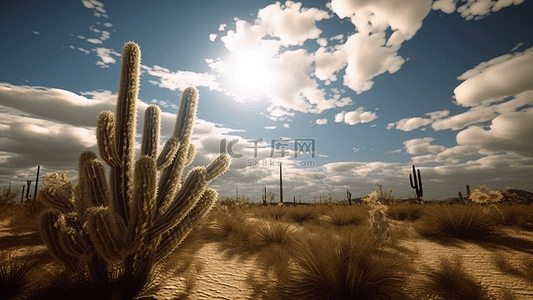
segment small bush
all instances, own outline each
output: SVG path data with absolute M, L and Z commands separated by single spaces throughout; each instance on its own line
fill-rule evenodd
M 277 222 L 265 222 L 263 221 L 256 225 L 254 231 L 251 235 L 251 239 L 253 243 L 253 245 L 260 248 L 264 248 L 269 246 L 275 244 L 282 246 L 290 246 L 292 243 L 292 231 L 290 227 L 287 223 Z
M 392 205 L 388 206 L 388 216 L 392 219 L 400 221 L 415 221 L 421 218 L 423 214 L 423 209 L 422 205 L 414 204 L 400 204 L 396 205 Z
M 32 259 L 27 257 L 23 258 L 15 258 L 11 256 L 11 253 L 7 252 L 3 252 L 0 256 L 0 290 L 4 299 L 9 299 L 13 297 L 22 295 L 25 290 L 26 290 L 29 283 L 29 275 L 34 263 Z
M 338 206 L 336 207 L 332 207 L 331 211 L 325 216 L 325 220 L 332 224 L 336 226 L 340 226 L 359 225 L 367 222 L 368 211 L 368 207 L 346 207 Z
M 320 236 L 310 239 L 298 241 L 293 248 L 292 256 L 295 262 L 289 266 L 290 277 L 279 282 L 277 288 L 278 288 L 279 299 L 363 299 L 369 300 L 406 299 L 406 295 L 403 290 L 406 280 L 405 271 L 407 266 L 401 258 L 388 255 L 381 255 L 377 249 L 374 239 L 369 235 L 356 230 L 349 235 L 342 235 L 339 239 L 332 236 Z
M 297 207 L 287 207 L 288 213 L 287 211 L 286 218 L 289 220 L 297 223 L 301 223 L 314 221 L 318 220 L 319 214 L 317 211 L 315 207 L 301 206 Z
M 442 205 L 438 205 L 431 208 L 425 216 L 421 218 L 415 226 L 416 231 L 422 236 L 430 239 L 445 240 L 458 239 L 474 241 L 482 241 L 488 238 L 494 237 L 496 233 L 496 224 L 493 218 L 485 212 L 483 207 L 475 206 L 468 206 L 454 205 L 448 206 Z

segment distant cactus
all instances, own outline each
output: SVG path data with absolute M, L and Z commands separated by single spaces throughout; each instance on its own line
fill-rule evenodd
M 459 200 L 460 200 L 462 204 L 467 204 L 468 200 L 470 197 L 471 193 L 470 186 L 468 185 L 466 185 L 467 197 L 465 198 L 463 198 L 463 196 L 461 192 L 460 191 L 458 192 Z
M 136 108 L 140 71 L 140 48 L 133 42 L 129 42 L 124 47 L 116 114 L 106 111 L 100 113 L 97 122 L 97 139 L 100 157 L 110 166 L 110 181 L 106 179 L 104 166 L 93 152 L 85 151 L 79 157 L 79 180 L 77 186 L 73 185 L 65 174 L 48 174 L 41 189 L 40 198 L 51 209 L 43 215 L 41 225 L 42 236 L 53 257 L 74 272 L 87 272 L 93 278 L 103 278 L 119 265 L 125 275 L 148 280 L 158 263 L 177 247 L 213 206 L 217 199 L 216 190 L 207 187 L 208 183 L 229 169 L 230 157 L 221 154 L 206 167 L 195 167 L 189 173 L 186 179 L 182 181 L 183 169 L 192 162 L 196 151 L 190 141 L 195 118 L 199 91 L 192 87 L 186 88 L 183 92 L 173 135 L 159 152 L 160 110 L 157 106 L 148 106 L 145 115 L 140 158 L 135 162 Z
M 421 175 L 420 174 L 420 170 L 415 168 L 414 164 L 412 167 L 413 171 L 413 176 L 412 178 L 410 173 L 409 177 L 411 188 L 415 189 L 417 198 L 420 204 L 421 201 L 422 203 L 423 192 Z M 418 179 L 417 177 L 418 174 Z
M 352 200 L 351 196 L 353 195 L 351 193 L 348 189 L 347 192 L 347 199 L 350 206 L 352 204 Z

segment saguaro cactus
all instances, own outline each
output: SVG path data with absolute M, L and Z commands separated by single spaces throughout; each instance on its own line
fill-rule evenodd
M 280 161 L 280 199 L 279 204 L 282 205 L 283 203 L 283 189 L 282 172 L 282 164 Z
M 412 167 L 413 171 L 413 176 L 412 178 L 410 173 L 409 177 L 411 188 L 415 189 L 417 198 L 420 203 L 422 200 L 423 194 L 422 181 L 419 169 L 415 169 L 415 168 L 414 164 Z
M 48 174 L 40 194 L 42 200 L 51 209 L 43 215 L 41 226 L 42 234 L 48 248 L 54 257 L 72 271 L 86 271 L 94 278 L 105 277 L 108 269 L 116 270 L 117 264 L 125 275 L 147 280 L 159 261 L 179 245 L 216 202 L 217 194 L 215 190 L 207 187 L 208 183 L 229 169 L 230 157 L 221 154 L 206 167 L 195 167 L 189 173 L 186 179 L 182 182 L 183 169 L 192 162 L 196 151 L 190 141 L 195 118 L 199 91 L 192 87 L 186 88 L 182 95 L 173 135 L 166 142 L 162 150 L 158 151 L 160 128 L 160 109 L 156 106 L 147 107 L 145 115 L 140 158 L 135 162 L 136 105 L 139 82 L 140 50 L 137 44 L 129 42 L 124 47 L 116 114 L 106 111 L 100 113 L 97 122 L 97 138 L 100 157 L 110 166 L 110 181 L 106 179 L 104 166 L 94 153 L 89 151 L 83 152 L 79 158 L 79 182 L 75 187 L 64 174 Z

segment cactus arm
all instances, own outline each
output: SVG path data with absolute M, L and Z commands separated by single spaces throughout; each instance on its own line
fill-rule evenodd
M 152 227 L 155 209 L 156 191 L 157 186 L 156 182 L 157 174 L 156 163 L 150 156 L 142 156 L 137 162 L 135 166 L 135 181 L 134 202 L 132 203 L 131 210 L 130 224 L 128 225 L 127 236 L 126 241 L 127 239 L 130 250 L 136 249 L 143 244 L 149 228 Z
M 98 161 L 95 154 L 89 151 L 86 151 L 81 154 L 79 160 L 80 170 L 80 186 L 82 193 L 82 201 L 85 202 L 83 206 L 86 208 L 97 206 L 107 207 L 110 203 L 110 194 L 105 175 L 105 169 L 101 162 Z
M 111 192 L 114 198 L 114 202 L 113 206 L 115 211 L 122 219 L 127 226 L 128 221 L 129 206 L 132 200 L 133 188 L 133 173 L 135 148 L 134 148 L 136 128 L 136 106 L 139 83 L 140 69 L 140 50 L 137 44 L 130 42 L 124 45 L 116 114 L 116 139 L 117 151 L 121 164 L 111 168 L 111 174 L 112 180 Z
M 85 233 L 82 226 L 77 217 L 76 213 L 72 212 L 71 213 L 65 214 L 60 215 L 55 225 L 59 228 L 59 240 L 60 244 L 65 251 L 65 252 L 74 257 L 89 257 L 92 251 L 92 248 L 88 241 L 88 238 Z
M 116 137 L 115 138 L 116 132 L 115 133 L 116 124 L 115 115 L 110 111 L 104 111 L 99 113 L 97 121 L 97 142 L 99 150 L 99 153 L 103 160 L 111 166 L 116 167 L 120 165 L 120 160 L 117 152 Z
M 189 148 L 188 144 L 180 143 L 179 148 L 175 155 L 171 164 L 165 169 L 163 171 L 159 181 L 158 192 L 156 207 L 156 216 L 163 212 L 168 206 L 177 193 L 181 186 L 181 180 L 183 171 L 185 167 L 185 161 L 184 157 L 187 157 L 187 153 Z
M 174 157 L 175 157 L 180 145 L 179 139 L 175 137 L 171 137 L 173 138 L 168 139 L 163 148 L 157 160 L 157 168 L 158 170 L 162 170 L 168 167 L 173 161 Z
M 185 142 L 189 143 L 192 130 L 195 120 L 196 113 L 196 109 L 198 104 L 198 90 L 193 87 L 189 87 L 184 90 L 182 94 L 179 112 L 177 116 L 174 132 L 173 136 L 179 137 L 180 142 Z
M 211 188 L 207 188 L 194 208 L 192 208 L 179 224 L 170 230 L 163 234 L 161 241 L 157 248 L 156 255 L 156 261 L 163 259 L 177 247 L 209 212 L 216 202 L 217 198 L 217 192 Z
M 198 201 L 205 190 L 208 183 L 206 179 L 206 172 L 204 167 L 196 167 L 190 171 L 185 182 L 173 201 L 165 212 L 158 216 L 157 215 L 153 226 L 148 233 L 151 241 L 180 222 L 189 211 Z
M 67 253 L 62 247 L 60 243 L 60 239 L 59 232 L 55 225 L 60 215 L 57 212 L 49 211 L 42 215 L 41 222 L 41 235 L 47 247 L 50 251 L 55 260 L 60 262 L 65 265 L 66 268 L 72 271 L 75 271 L 79 269 L 78 258 Z
M 206 173 L 207 173 L 206 179 L 207 181 L 211 181 L 215 179 L 226 171 L 231 163 L 231 160 L 229 156 L 222 154 L 210 163 L 206 169 Z
M 87 230 L 98 254 L 109 263 L 118 262 L 124 259 L 127 254 L 127 250 L 125 238 L 126 229 L 122 220 L 118 215 L 104 207 L 93 207 L 89 209 L 89 216 L 87 224 Z
M 145 156 L 149 156 L 156 159 L 158 153 L 158 149 L 160 136 L 160 110 L 158 106 L 152 105 L 146 109 L 145 113 L 143 133 L 142 138 L 141 155 Z

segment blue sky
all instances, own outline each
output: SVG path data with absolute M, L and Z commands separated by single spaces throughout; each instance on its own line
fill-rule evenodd
M 42 173 L 67 171 L 75 180 L 78 154 L 85 150 L 96 150 L 94 131 L 98 110 L 114 110 L 116 98 L 122 45 L 128 41 L 136 41 L 143 51 L 139 114 L 150 104 L 158 104 L 163 110 L 162 137 L 170 135 L 181 91 L 190 84 L 200 89 L 200 101 L 193 139 L 198 151 L 193 165 L 206 165 L 220 150 L 221 140 L 235 141 L 232 150 L 243 157 L 234 158 L 231 169 L 212 184 L 223 195 L 234 195 L 237 187 L 240 194 L 258 202 L 263 185 L 278 194 L 278 162 L 284 163 L 284 200 L 297 199 L 312 201 L 322 195 L 343 198 L 348 188 L 354 196 L 364 196 L 382 184 L 385 190 L 394 189 L 393 196 L 405 198 L 414 194 L 407 179 L 413 163 L 421 170 L 425 197 L 436 199 L 455 196 L 467 183 L 474 187 L 485 184 L 492 189 L 517 188 L 533 191 L 533 4 L 524 1 L 490 0 L 458 1 L 449 0 L 311 1 L 293 2 L 249 1 L 159 1 L 155 4 L 142 1 L 83 1 L 7 1 L 0 15 L 0 186 L 11 184 L 18 189 L 29 179 L 34 180 L 37 165 L 41 165 Z M 314 142 L 315 152 L 293 153 L 295 141 L 306 147 Z M 253 140 L 258 140 L 258 153 L 254 158 Z

